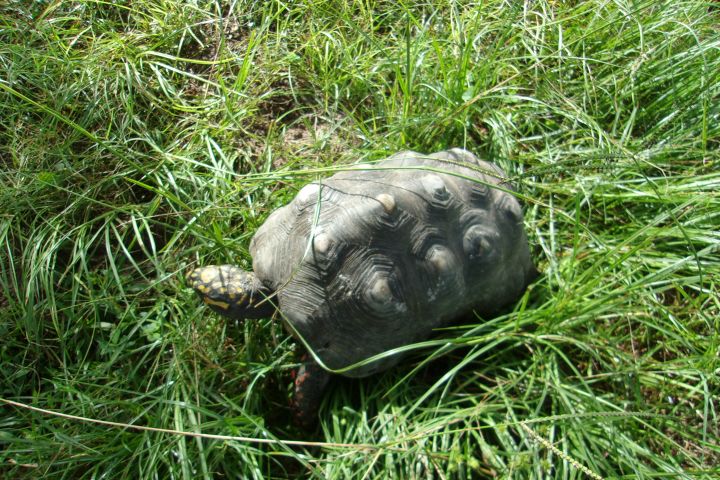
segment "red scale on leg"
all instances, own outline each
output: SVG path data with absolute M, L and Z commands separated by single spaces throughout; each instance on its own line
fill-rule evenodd
M 302 363 L 300 367 L 292 373 L 295 389 L 291 406 L 296 424 L 303 428 L 311 428 L 316 423 L 318 411 L 327 385 L 331 375 L 316 363 L 306 354 L 301 358 Z

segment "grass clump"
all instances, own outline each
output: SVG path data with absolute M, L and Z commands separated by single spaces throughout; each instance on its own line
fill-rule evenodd
M 443 0 L 414 4 L 340 1 L 278 2 L 139 1 L 111 4 L 87 0 L 75 2 L 9 2 L 0 9 L 0 398 L 72 416 L 55 416 L 3 402 L 0 412 L 0 474 L 8 477 L 273 478 L 304 476 L 323 478 L 715 478 L 720 472 L 718 417 L 720 232 L 720 40 L 717 9 L 712 2 L 462 2 Z M 292 428 L 287 408 L 295 344 L 271 320 L 230 324 L 200 308 L 182 278 L 198 262 L 249 265 L 248 240 L 267 215 L 321 171 L 407 148 L 425 152 L 463 146 L 506 168 L 525 202 L 526 225 L 542 275 L 511 311 L 493 320 L 469 316 L 417 351 L 406 365 L 365 381 L 337 380 L 322 406 L 318 430 L 312 434 Z M 128 425 L 125 429 L 87 422 L 77 416 Z

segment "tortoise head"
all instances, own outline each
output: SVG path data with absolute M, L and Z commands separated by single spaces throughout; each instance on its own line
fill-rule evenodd
M 265 318 L 271 316 L 276 309 L 266 297 L 272 292 L 261 283 L 254 273 L 245 271 L 232 265 L 214 266 L 201 267 L 190 272 L 187 278 L 190 285 L 198 294 L 204 303 L 213 310 L 225 316 L 236 319 L 255 318 Z

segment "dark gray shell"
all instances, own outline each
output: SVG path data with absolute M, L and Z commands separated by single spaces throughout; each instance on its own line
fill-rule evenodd
M 455 149 L 428 155 L 405 151 L 372 165 L 363 165 L 304 187 L 290 204 L 275 211 L 257 232 L 250 246 L 255 274 L 266 285 L 277 292 L 276 301 L 282 313 L 328 367 L 336 369 L 351 365 L 377 354 L 427 338 L 438 328 L 474 308 L 487 315 L 520 296 L 535 271 L 531 262 L 521 208 L 514 196 L 493 186 L 509 190 L 509 185 L 501 184 L 503 173 L 497 166 L 481 161 L 465 150 Z M 362 377 L 396 364 L 403 355 L 394 355 L 344 373 L 349 376 Z

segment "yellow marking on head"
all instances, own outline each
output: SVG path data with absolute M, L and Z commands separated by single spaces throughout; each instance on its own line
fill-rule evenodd
M 237 293 L 234 291 L 233 291 L 228 294 L 229 299 L 233 301 L 236 300 L 237 296 Z
M 224 310 L 228 310 L 230 306 L 227 302 L 219 301 L 214 300 L 208 297 L 204 297 L 203 300 L 204 304 L 215 306 L 220 308 Z
M 200 279 L 203 283 L 207 284 L 211 282 L 215 279 L 216 275 L 215 274 L 214 269 L 209 269 L 209 268 L 201 271 L 200 275 Z
M 208 289 L 207 285 L 199 284 L 201 285 L 197 285 L 196 289 L 201 292 L 201 293 L 206 294 L 209 292 L 209 287 Z

